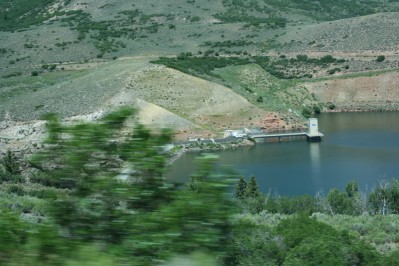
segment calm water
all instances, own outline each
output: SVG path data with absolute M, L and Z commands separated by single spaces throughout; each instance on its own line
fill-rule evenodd
M 390 179 L 394 177 L 399 178 L 399 112 L 382 112 L 380 113 L 339 113 L 323 114 L 319 116 L 319 129 L 325 136 L 321 143 L 309 143 L 305 141 L 299 141 L 279 143 L 260 143 L 253 147 L 248 147 L 237 150 L 218 152 L 220 158 L 218 162 L 222 165 L 230 165 L 248 179 L 251 175 L 255 175 L 262 192 L 272 191 L 284 195 L 314 194 L 321 190 L 325 192 L 335 187 L 343 190 L 349 181 L 357 180 L 362 190 L 371 189 L 381 178 Z M 186 154 L 170 167 L 168 177 L 177 181 L 186 181 L 188 176 L 195 170 L 194 159 L 199 154 Z

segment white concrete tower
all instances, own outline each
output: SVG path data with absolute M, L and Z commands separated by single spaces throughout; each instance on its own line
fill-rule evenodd
M 320 132 L 318 130 L 318 122 L 317 118 L 309 118 L 308 121 L 308 134 L 310 137 L 315 136 L 320 136 Z

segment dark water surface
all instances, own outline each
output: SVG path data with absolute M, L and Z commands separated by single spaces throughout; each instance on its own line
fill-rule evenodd
M 235 150 L 218 152 L 220 164 L 231 166 L 248 179 L 251 175 L 255 175 L 262 192 L 272 191 L 284 195 L 314 194 L 320 190 L 327 192 L 332 188 L 344 189 L 347 182 L 357 180 L 362 191 L 369 190 L 382 178 L 386 179 L 399 178 L 399 112 L 380 112 L 376 113 L 332 113 L 319 115 L 319 129 L 325 135 L 321 143 L 309 143 L 305 141 L 298 141 L 278 143 L 260 143 L 253 147 L 246 147 Z M 187 181 L 190 174 L 195 170 L 194 159 L 199 154 L 185 154 L 174 163 L 170 168 L 167 176 L 173 180 L 180 181 Z

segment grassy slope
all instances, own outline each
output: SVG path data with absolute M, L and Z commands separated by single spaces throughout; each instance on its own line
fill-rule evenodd
M 42 74 L 36 77 L 19 77 L 3 79 L 0 86 L 2 95 L 1 99 L 2 103 L 0 108 L 3 115 L 6 111 L 10 112 L 13 119 L 22 120 L 38 119 L 41 114 L 48 112 L 56 112 L 63 116 L 68 116 L 93 112 L 102 106 L 107 100 L 124 87 L 124 84 L 130 72 L 147 65 L 146 61 L 116 60 L 99 66 L 84 70 L 74 69 L 51 73 Z M 12 93 L 15 97 L 4 97 L 8 94 Z
M 253 65 L 235 66 L 222 68 L 215 71 L 214 72 L 221 76 L 234 90 L 250 99 L 254 103 L 266 109 L 281 112 L 285 112 L 289 109 L 293 109 L 295 113 L 300 113 L 303 105 L 312 105 L 313 101 L 302 87 L 298 85 L 298 81 L 292 80 L 280 80 L 271 75 L 257 65 Z M 257 101 L 260 95 L 262 98 L 262 102 Z

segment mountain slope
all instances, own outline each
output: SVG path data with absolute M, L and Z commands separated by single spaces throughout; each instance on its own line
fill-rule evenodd
M 286 45 L 276 49 L 282 51 L 289 51 L 299 53 L 328 52 L 333 54 L 338 53 L 344 55 L 351 56 L 350 53 L 354 54 L 375 56 L 379 53 L 391 55 L 398 55 L 399 43 L 399 13 L 382 13 L 365 16 L 345 19 L 330 22 L 325 22 L 317 24 L 298 26 L 293 28 L 286 34 L 277 38 L 280 43 L 288 43 Z
M 226 87 L 164 67 L 150 64 L 147 59 L 126 58 L 90 66 L 86 69 L 74 70 L 66 70 L 57 79 L 49 74 L 37 77 L 28 77 L 23 90 L 20 83 L 8 84 L 8 88 L 14 86 L 11 90 L 21 90 L 21 94 L 3 93 L 4 97 L 0 98 L 0 119 L 6 121 L 7 127 L 12 126 L 8 121 L 27 121 L 39 119 L 43 114 L 50 112 L 58 113 L 63 118 L 73 117 L 86 120 L 91 120 L 101 116 L 105 112 L 124 105 L 133 105 L 140 109 L 138 117 L 139 121 L 153 128 L 165 127 L 172 128 L 181 138 L 189 135 L 208 136 L 222 136 L 225 129 L 256 126 L 261 126 L 262 122 L 273 114 L 254 105 L 241 96 Z M 286 125 L 284 121 L 277 121 L 280 126 Z M 73 69 L 77 66 L 70 65 L 69 69 Z M 13 137 L 26 138 L 18 135 Z
M 393 2 L 383 3 L 376 0 L 359 1 L 355 2 L 347 0 L 333 1 L 287 1 L 282 5 L 280 1 L 246 0 L 236 1 L 226 0 L 210 1 L 203 3 L 182 0 L 176 1 L 138 1 L 133 3 L 129 1 L 36 0 L 32 1 L 20 0 L 16 1 L 0 0 L 0 17 L 3 21 L 0 31 L 0 74 L 3 76 L 17 73 L 28 74 L 33 70 L 40 71 L 44 64 L 56 64 L 61 67 L 61 63 L 70 62 L 82 62 L 99 58 L 111 59 L 115 57 L 144 55 L 148 56 L 175 55 L 181 52 L 232 54 L 246 52 L 252 54 L 270 52 L 270 50 L 299 52 L 314 51 L 352 51 L 376 49 L 380 51 L 394 51 L 397 47 L 396 27 L 398 19 L 397 13 L 381 14 L 359 17 L 383 11 L 399 11 L 398 3 Z M 349 20 L 335 20 L 347 18 Z
M 338 108 L 367 109 L 371 106 L 382 109 L 396 109 L 396 99 L 387 99 L 389 94 L 399 95 L 398 86 L 385 84 L 396 84 L 399 62 L 398 49 L 399 3 L 395 1 L 363 0 L 318 1 L 294 0 L 281 1 L 273 0 L 220 0 L 212 1 L 184 0 L 112 1 L 54 0 L 0 0 L 0 65 L 0 119 L 26 121 L 39 119 L 46 112 L 58 112 L 63 118 L 101 113 L 122 104 L 134 105 L 142 109 L 140 116 L 142 122 L 152 127 L 170 126 L 183 135 L 195 131 L 202 135 L 220 135 L 223 130 L 238 127 L 261 127 L 271 129 L 286 129 L 303 126 L 303 114 L 308 115 L 319 108 L 327 110 L 329 102 L 334 102 Z M 170 60 L 180 66 L 180 71 L 149 63 L 161 56 L 165 57 L 164 63 Z M 334 96 L 339 90 L 342 95 L 356 95 L 342 98 Z M 365 97 L 371 97 L 368 105 L 364 104 Z M 217 64 L 223 61 L 232 65 Z

